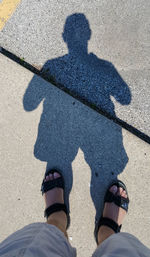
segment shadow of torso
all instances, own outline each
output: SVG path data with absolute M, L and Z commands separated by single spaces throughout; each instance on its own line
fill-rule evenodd
M 34 149 L 34 154 L 37 159 L 47 162 L 47 169 L 54 167 L 61 169 L 67 182 L 68 196 L 72 186 L 72 169 L 71 165 L 77 153 L 79 148 L 83 151 L 85 159 L 91 169 L 91 196 L 98 214 L 102 208 L 99 199 L 103 196 L 106 186 L 122 172 L 128 162 L 128 158 L 123 145 L 122 130 L 119 126 L 81 104 L 76 101 L 71 97 L 67 95 L 60 90 L 54 88 L 36 76 L 34 76 L 24 96 L 24 106 L 25 110 L 30 111 L 35 109 L 42 100 L 43 102 L 43 110 L 40 121 L 38 130 L 38 134 Z M 81 54 L 78 58 L 69 54 L 46 62 L 41 71 L 44 75 L 54 77 L 57 82 L 63 84 L 67 88 L 76 94 L 96 105 L 100 108 L 115 116 L 114 105 L 110 97 L 111 95 L 122 104 L 129 104 L 131 100 L 130 90 L 113 65 L 107 61 L 98 59 L 93 53 L 82 56 Z
M 113 65 L 113 64 L 105 60 L 100 59 L 92 53 L 88 54 L 83 54 L 77 55 L 77 53 L 73 55 L 68 54 L 62 57 L 61 57 L 47 61 L 43 67 L 42 71 L 43 75 L 48 75 L 55 79 L 56 82 L 63 85 L 72 92 L 83 99 L 103 110 L 111 115 L 115 116 L 114 105 L 110 97 L 112 96 L 121 104 L 126 105 L 130 103 L 131 97 L 129 89 L 127 85 L 121 77 Z

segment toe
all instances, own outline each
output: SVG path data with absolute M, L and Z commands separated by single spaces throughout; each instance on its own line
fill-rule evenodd
M 123 189 L 124 188 L 119 187 L 117 194 L 118 195 L 122 195 Z
M 53 175 L 51 174 L 48 175 L 47 174 L 44 180 L 44 182 L 46 182 L 53 179 Z
M 52 179 L 53 181 L 53 174 L 51 174 L 49 176 L 51 181 Z
M 123 197 L 126 198 L 127 198 L 127 194 L 125 190 L 124 190 L 122 194 Z
M 55 172 L 54 172 L 53 176 L 54 174 L 54 179 L 61 177 L 59 173 Z
M 115 185 L 110 188 L 110 192 L 111 192 L 115 195 L 117 193 L 118 189 L 116 185 Z
M 122 197 L 125 197 L 125 190 L 123 190 L 121 194 Z
M 46 181 L 50 180 L 49 179 L 49 176 L 46 176 Z

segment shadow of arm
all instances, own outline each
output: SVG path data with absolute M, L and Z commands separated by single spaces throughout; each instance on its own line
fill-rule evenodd
M 43 82 L 43 80 L 39 77 L 35 75 L 29 84 L 24 95 L 23 100 L 23 105 L 25 110 L 28 111 L 32 111 L 37 108 L 41 101 L 46 97 L 47 85 L 47 84 Z
M 124 105 L 129 105 L 131 102 L 132 97 L 131 92 L 128 86 L 124 80 L 122 78 L 118 72 L 113 65 L 112 73 L 113 77 L 111 91 L 110 93 L 116 100 L 117 101 L 121 104 Z

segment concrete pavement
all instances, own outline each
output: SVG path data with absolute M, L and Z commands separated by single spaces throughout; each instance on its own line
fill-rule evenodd
M 0 33 L 0 45 L 2 46 L 39 69 L 43 67 L 43 71 L 50 77 L 58 83 L 62 84 L 71 91 L 75 92 L 77 95 L 104 110 L 113 116 L 116 116 L 130 124 L 146 134 L 150 136 L 150 109 L 149 105 L 150 91 L 149 80 L 150 82 L 150 43 L 150 35 L 149 31 L 150 19 L 149 13 L 150 5 L 149 0 L 117 1 L 104 0 L 100 1 L 95 0 L 90 2 L 86 0 L 80 1 L 69 1 L 64 0 L 55 2 L 51 0 L 35 1 L 22 0 L 13 15 L 8 21 L 3 29 Z M 76 13 L 76 18 L 72 15 Z
M 150 149 L 149 145 L 96 112 L 52 85 L 0 54 L 0 68 L 1 88 L 0 101 L 1 115 L 0 120 L 1 132 L 0 137 L 1 153 L 0 160 L 1 164 L 0 177 L 1 184 L 0 191 L 0 203 L 1 207 L 0 224 L 1 229 L 0 240 L 2 240 L 10 234 L 23 226 L 33 222 L 44 221 L 43 215 L 44 205 L 40 190 L 41 182 L 45 172 L 46 167 L 56 166 L 61 169 L 65 178 L 66 186 L 66 202 L 70 192 L 71 225 L 69 229 L 69 237 L 73 246 L 77 247 L 78 256 L 90 256 L 96 245 L 93 237 L 94 223 L 96 211 L 98 217 L 102 210 L 103 197 L 106 189 L 111 180 L 117 177 L 123 180 L 127 186 L 131 202 L 130 203 L 129 212 L 123 224 L 122 230 L 131 233 L 140 239 L 146 246 L 150 247 L 149 237 L 150 239 L 150 191 L 149 186 L 150 174 L 149 170 L 150 164 Z

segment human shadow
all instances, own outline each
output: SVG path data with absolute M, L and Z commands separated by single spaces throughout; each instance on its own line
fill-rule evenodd
M 100 215 L 102 210 L 104 193 L 109 183 L 116 178 L 124 169 L 128 161 L 128 157 L 124 148 L 121 127 L 81 104 L 60 90 L 53 87 L 47 82 L 35 75 L 29 85 L 24 95 L 23 102 L 25 111 L 34 111 L 43 100 L 43 110 L 38 129 L 37 139 L 34 148 L 34 154 L 36 158 L 47 163 L 47 170 L 53 167 L 55 167 L 61 170 L 65 179 L 66 185 L 66 197 L 65 201 L 69 204 L 69 194 L 71 190 L 73 181 L 72 167 L 72 163 L 76 156 L 79 148 L 83 151 L 85 160 L 91 168 L 91 178 L 90 193 L 97 213 L 96 218 Z M 103 110 L 107 111 L 111 115 L 115 118 L 115 108 L 110 96 L 113 96 L 121 105 L 128 105 L 131 101 L 131 94 L 128 86 L 121 77 L 112 63 L 105 60 L 100 59 L 92 53 L 88 53 L 88 40 L 90 40 L 91 34 L 89 23 L 84 14 L 76 13 L 67 17 L 62 36 L 69 49 L 68 54 L 46 62 L 41 71 L 44 76 L 55 78 L 55 81 L 65 86 L 65 87 L 89 102 L 93 103 Z M 81 178 L 86 180 L 86 170 L 85 173 L 85 178 Z

